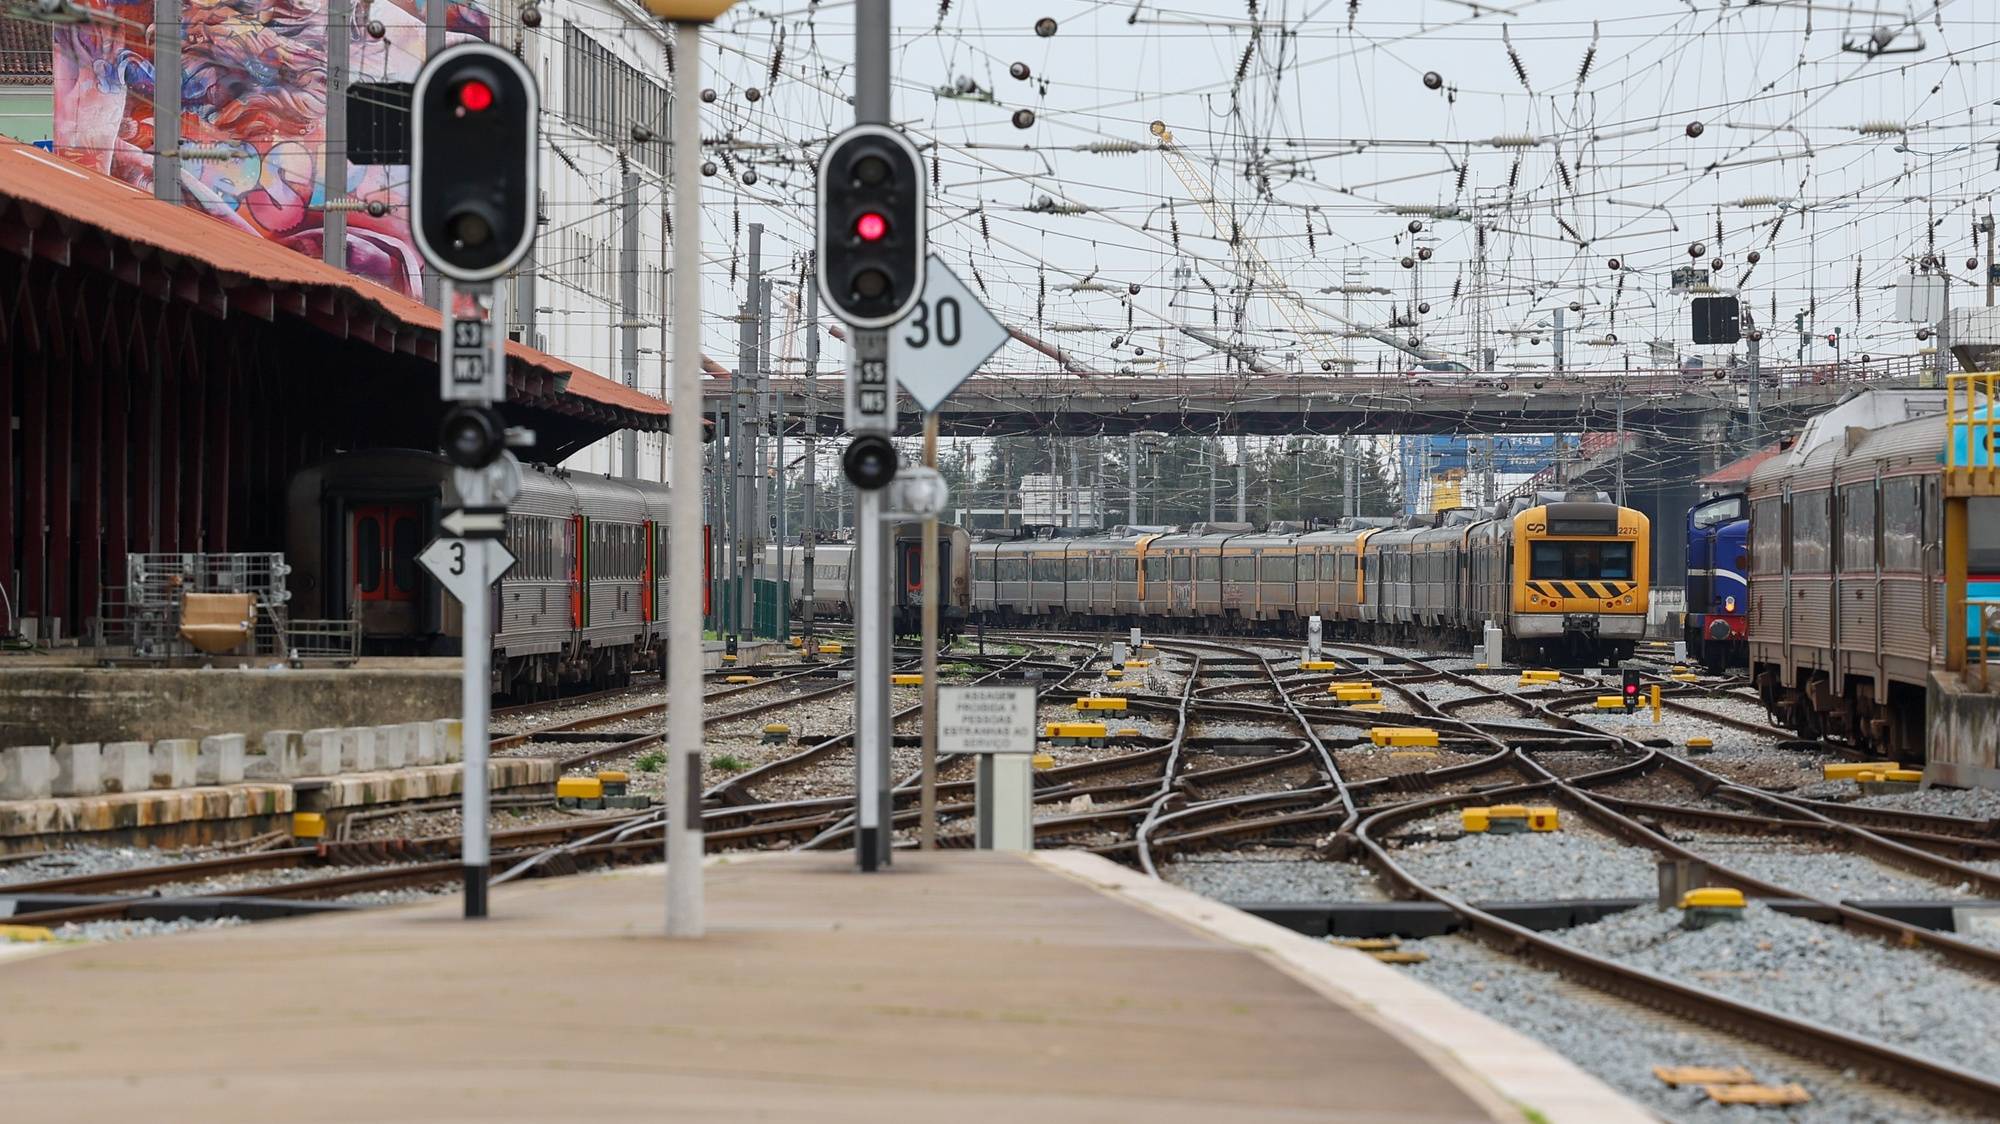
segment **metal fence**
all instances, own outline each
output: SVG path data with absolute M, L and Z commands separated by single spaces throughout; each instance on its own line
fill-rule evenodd
M 128 554 L 125 584 L 107 584 L 101 594 L 96 640 L 99 645 L 127 648 L 126 660 L 142 663 L 206 663 L 224 661 L 351 663 L 359 655 L 359 620 L 294 620 L 289 617 L 286 579 L 291 569 L 280 552 L 242 553 Z M 188 594 L 241 594 L 252 598 L 252 614 L 241 645 L 215 656 L 195 648 L 183 631 Z

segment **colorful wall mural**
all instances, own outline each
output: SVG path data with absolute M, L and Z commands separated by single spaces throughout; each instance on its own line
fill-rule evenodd
M 327 29 L 325 0 L 184 0 L 181 133 L 184 146 L 231 149 L 237 156 L 183 160 L 180 172 L 182 199 L 223 221 L 311 256 L 323 257 L 326 147 Z M 55 31 L 55 144 L 59 154 L 148 190 L 153 188 L 154 25 L 152 0 L 83 0 L 101 18 Z M 420 292 L 422 267 L 408 228 L 407 166 L 350 167 L 346 194 L 363 201 L 382 201 L 389 209 L 378 218 L 361 209 L 347 212 L 346 262 L 349 270 L 409 295 Z M 350 74 L 353 82 L 411 81 L 425 57 L 423 0 L 352 0 Z M 453 2 L 446 9 L 448 42 L 488 37 L 486 14 Z M 369 21 L 380 21 L 381 38 L 368 35 Z

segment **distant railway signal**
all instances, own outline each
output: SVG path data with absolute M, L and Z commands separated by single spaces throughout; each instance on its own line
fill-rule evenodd
M 893 445 L 885 435 L 866 433 L 855 436 L 842 456 L 843 472 L 849 482 L 862 491 L 874 491 L 887 487 L 895 478 L 898 466 L 898 456 Z
M 1625 669 L 1622 674 L 1622 696 L 1625 709 L 1629 712 L 1637 710 L 1641 700 L 1641 691 L 1640 672 L 1635 669 Z
M 829 145 L 820 162 L 817 207 L 817 272 L 822 296 L 837 316 L 856 328 L 884 328 L 905 317 L 924 289 L 927 214 L 925 182 L 920 158 L 913 144 L 898 131 L 881 125 L 858 125 L 841 134 Z
M 412 227 L 420 254 L 436 271 L 460 282 L 488 282 L 518 265 L 532 245 L 536 230 L 539 98 L 531 72 L 511 54 L 488 43 L 466 43 L 437 55 L 419 74 L 414 87 L 411 145 Z

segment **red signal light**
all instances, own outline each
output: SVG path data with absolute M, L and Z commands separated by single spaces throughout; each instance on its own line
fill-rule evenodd
M 459 104 L 462 110 L 469 112 L 482 112 L 490 108 L 496 99 L 492 87 L 485 82 L 478 79 L 469 79 L 458 86 L 457 92 Z
M 857 219 L 854 226 L 855 234 L 864 242 L 878 242 L 886 236 L 888 229 L 887 218 L 879 212 L 864 212 Z

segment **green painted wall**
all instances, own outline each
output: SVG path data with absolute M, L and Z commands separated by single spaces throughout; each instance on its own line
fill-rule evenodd
M 0 87 L 0 135 L 27 142 L 53 139 L 53 90 L 48 87 Z

